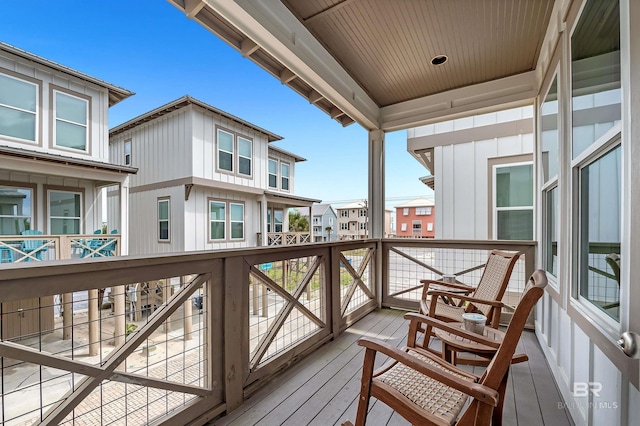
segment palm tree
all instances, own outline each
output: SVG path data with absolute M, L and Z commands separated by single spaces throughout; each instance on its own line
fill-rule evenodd
M 328 234 L 328 240 L 330 243 L 331 239 L 332 228 L 331 226 L 327 226 L 325 229 L 325 230 Z
M 309 232 L 309 223 L 307 217 L 301 215 L 298 210 L 294 210 L 289 212 L 289 231 L 296 232 Z

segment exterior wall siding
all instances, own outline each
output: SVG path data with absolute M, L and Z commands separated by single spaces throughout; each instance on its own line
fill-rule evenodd
M 404 216 L 404 207 L 396 207 L 396 235 L 399 237 L 414 237 L 435 238 L 435 225 L 436 211 L 435 206 L 426 206 L 431 208 L 431 215 L 416 215 L 417 207 L 408 207 L 408 215 Z M 421 234 L 414 234 L 413 229 L 413 225 L 414 221 L 421 221 Z M 432 224 L 432 230 L 428 231 L 428 224 Z M 401 230 L 404 223 L 406 226 L 406 230 Z

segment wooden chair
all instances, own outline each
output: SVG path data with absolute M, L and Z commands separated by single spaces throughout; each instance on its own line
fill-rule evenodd
M 503 340 L 482 376 L 477 376 L 461 370 L 422 348 L 406 347 L 399 349 L 380 341 L 363 338 L 357 343 L 366 348 L 363 369 L 361 387 L 355 426 L 365 426 L 369 402 L 372 396 L 387 405 L 414 425 L 479 425 L 501 424 L 501 415 L 510 364 L 518 342 L 531 310 L 542 295 L 547 282 L 545 271 L 537 270 L 529 280 L 521 300 L 516 308 Z M 374 372 L 375 356 L 379 352 L 390 357 L 386 364 Z M 431 318 L 425 317 L 432 327 L 447 326 L 444 322 Z M 343 426 L 352 425 L 348 420 Z
M 497 328 L 499 324 L 502 305 L 501 300 L 506 290 L 514 267 L 521 253 L 512 253 L 496 250 L 492 250 L 488 258 L 482 275 L 477 287 L 431 280 L 421 280 L 424 286 L 420 306 L 420 313 L 448 322 L 462 322 L 462 314 L 468 312 L 476 312 L 484 314 L 487 318 L 487 325 Z M 428 346 L 429 337 L 432 335 L 430 325 L 425 328 L 425 346 Z M 447 303 L 442 300 L 454 300 L 458 303 Z M 452 289 L 451 293 L 441 288 Z M 469 302 L 465 307 L 464 302 Z M 433 290 L 434 286 L 439 289 Z

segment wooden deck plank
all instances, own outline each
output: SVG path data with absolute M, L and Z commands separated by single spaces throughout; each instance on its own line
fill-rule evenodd
M 329 343 L 292 367 L 257 392 L 236 411 L 211 423 L 217 425 L 308 425 L 321 426 L 334 424 L 338 425 L 347 418 L 354 421 L 360 384 L 363 349 L 357 345 L 357 340 L 364 335 L 385 340 L 395 346 L 403 346 L 406 340 L 407 324 L 402 317 L 403 312 L 384 309 L 366 316 L 334 341 Z M 528 353 L 530 361 L 512 366 L 503 413 L 504 425 L 527 426 L 539 425 L 554 426 L 571 426 L 572 422 L 566 411 L 558 408 L 558 402 L 562 401 L 534 333 L 526 330 L 517 348 L 518 353 Z M 368 420 L 369 425 L 405 426 L 410 424 L 382 403 L 372 398 Z M 464 367 L 476 374 L 482 374 L 484 367 Z M 375 363 L 379 365 L 385 360 L 381 356 Z

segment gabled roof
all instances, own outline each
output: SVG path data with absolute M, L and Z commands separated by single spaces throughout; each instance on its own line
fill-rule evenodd
M 24 59 L 47 67 L 68 75 L 99 86 L 107 89 L 109 93 L 109 105 L 110 107 L 127 98 L 135 94 L 128 90 L 88 75 L 81 72 L 55 62 L 44 58 L 3 42 L 0 42 L 0 51 L 4 51 Z
M 424 198 L 416 198 L 405 203 L 398 205 L 395 206 L 395 208 L 399 208 L 420 207 L 426 207 L 433 206 L 435 205 L 433 200 L 428 199 Z
M 288 156 L 292 158 L 297 162 L 307 161 L 307 159 L 297 155 L 278 147 L 273 145 L 269 145 L 267 149 L 272 150 L 284 155 Z
M 353 209 L 357 209 L 366 208 L 367 204 L 363 201 L 358 201 L 356 202 L 350 203 L 336 208 L 336 210 Z
M 250 128 L 255 131 L 263 134 L 267 136 L 268 142 L 271 142 L 284 139 L 283 137 L 268 131 L 260 127 L 201 101 L 188 95 L 182 97 L 141 115 L 130 120 L 115 127 L 110 130 L 109 135 L 111 137 L 126 131 L 142 124 L 163 116 L 172 112 L 191 105 L 195 105 L 211 112 L 222 116 L 227 119 L 235 122 L 239 124 Z

